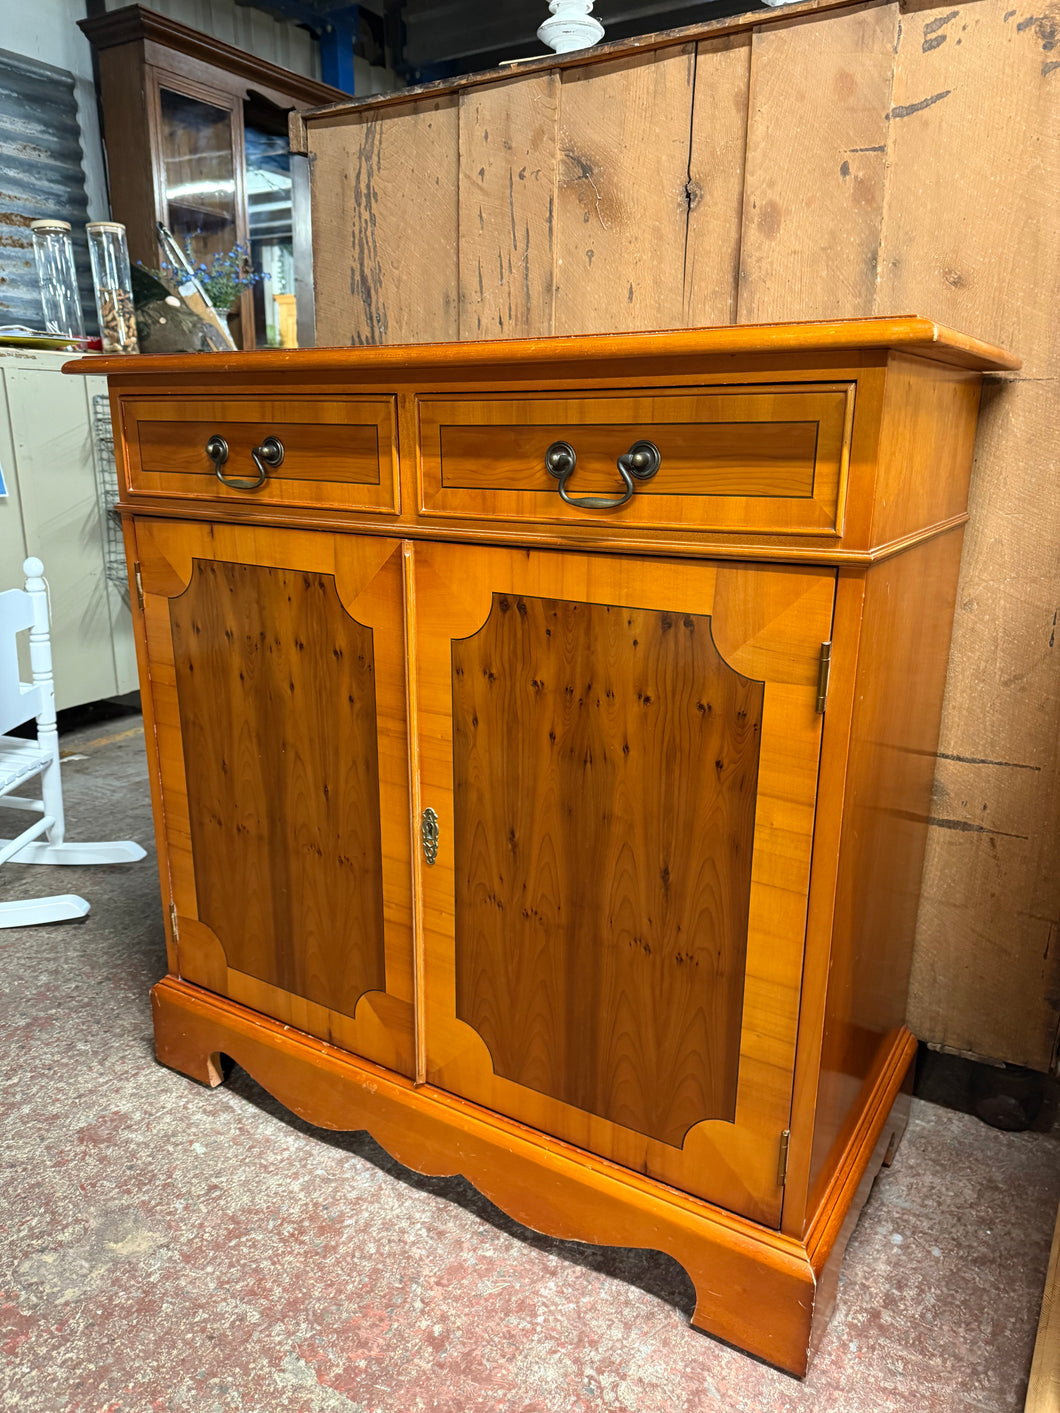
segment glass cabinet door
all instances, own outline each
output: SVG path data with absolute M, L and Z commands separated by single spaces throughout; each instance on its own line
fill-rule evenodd
M 253 288 L 255 339 L 256 347 L 297 347 L 297 331 L 293 226 L 294 222 L 291 156 L 286 127 L 286 114 L 277 109 L 283 121 L 283 132 L 271 131 L 245 120 L 246 191 L 251 263 L 255 269 L 265 276 Z
M 192 265 L 211 265 L 214 258 L 242 248 L 241 270 L 257 277 L 219 314 L 228 315 L 231 331 L 242 347 L 297 347 L 295 205 L 286 110 L 257 94 L 244 99 L 158 76 L 158 209 L 181 249 L 189 250 Z
M 161 190 L 163 219 L 183 249 L 189 240 L 196 264 L 233 249 L 241 237 L 239 177 L 239 138 L 236 112 L 232 108 L 159 85 Z

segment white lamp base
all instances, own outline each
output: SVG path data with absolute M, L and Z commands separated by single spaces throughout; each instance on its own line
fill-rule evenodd
M 592 0 L 550 0 L 549 8 L 552 18 L 544 21 L 537 31 L 538 38 L 557 53 L 566 53 L 590 47 L 598 43 L 605 33 L 604 26 L 590 13 L 593 7 Z

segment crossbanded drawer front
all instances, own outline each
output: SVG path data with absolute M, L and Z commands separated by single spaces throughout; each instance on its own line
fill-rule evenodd
M 297 398 L 195 399 L 127 398 L 121 404 L 130 494 L 244 500 L 270 504 L 309 505 L 360 511 L 397 513 L 399 505 L 395 400 L 388 397 L 328 399 Z M 224 438 L 229 454 L 220 469 L 227 482 L 254 481 L 259 474 L 252 453 L 273 437 L 283 446 L 283 462 L 268 471 L 262 484 L 253 489 L 222 483 L 206 447 L 214 437 Z
M 845 382 L 814 385 L 647 391 L 616 395 L 422 397 L 418 403 L 421 513 L 428 515 L 542 522 L 604 521 L 631 527 L 813 534 L 840 534 L 855 386 Z M 625 490 L 617 459 L 645 440 L 657 446 L 662 459 L 657 474 L 635 485 L 634 494 L 617 509 L 573 506 L 560 499 L 557 477 L 546 468 L 546 451 L 556 443 L 568 443 L 577 455 L 576 467 L 564 484 L 570 498 L 620 498 Z

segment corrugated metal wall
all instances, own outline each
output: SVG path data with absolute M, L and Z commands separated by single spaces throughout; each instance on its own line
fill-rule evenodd
M 83 305 L 87 327 L 95 329 L 95 310 L 84 225 L 89 219 L 73 76 L 63 70 L 0 50 L 0 324 L 23 324 L 42 329 L 43 317 L 29 227 L 31 220 L 50 216 L 71 222 Z

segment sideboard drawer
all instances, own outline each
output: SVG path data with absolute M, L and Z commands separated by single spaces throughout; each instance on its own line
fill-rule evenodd
M 841 534 L 855 384 L 841 383 L 649 390 L 619 394 L 424 397 L 419 400 L 420 504 L 422 514 L 538 522 L 606 521 L 631 527 L 817 534 Z M 619 507 L 579 506 L 560 499 L 558 477 L 546 467 L 546 451 L 557 442 L 569 444 L 578 459 L 563 487 L 572 499 L 618 499 L 626 492 L 617 459 L 645 440 L 657 447 L 662 461 L 649 480 L 634 480 L 634 494 Z
M 122 418 L 129 490 L 133 496 L 172 496 L 320 506 L 363 512 L 397 512 L 399 508 L 395 403 L 392 397 L 334 398 L 194 398 L 132 397 L 122 400 Z M 265 463 L 264 481 L 253 487 L 261 472 L 253 457 L 273 437 L 283 448 L 282 460 L 275 467 Z M 228 453 L 218 469 L 207 448 L 213 438 L 222 438 Z

